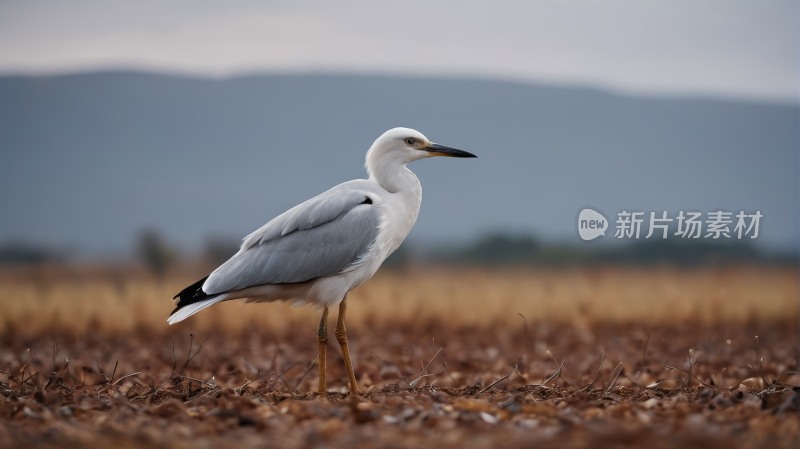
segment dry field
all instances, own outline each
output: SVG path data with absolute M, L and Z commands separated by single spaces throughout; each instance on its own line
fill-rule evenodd
M 382 273 L 351 294 L 348 321 L 351 349 L 362 395 L 348 394 L 342 361 L 334 340 L 329 350 L 328 395 L 316 395 L 317 367 L 306 370 L 317 355 L 316 330 L 318 311 L 269 305 L 219 305 L 175 326 L 166 326 L 172 296 L 201 273 L 187 269 L 159 281 L 135 269 L 39 268 L 0 271 L 0 371 L 0 419 L 0 446 L 131 446 L 344 447 L 511 447 L 537 445 L 543 447 L 796 447 L 800 441 L 799 398 L 795 337 L 798 292 L 797 269 L 747 267 L 697 270 L 656 269 L 490 270 L 420 269 Z
M 381 325 L 424 321 L 448 326 L 521 327 L 520 312 L 531 322 L 585 326 L 596 324 L 632 323 L 644 326 L 656 324 L 772 323 L 793 321 L 797 314 L 798 281 L 796 268 L 745 267 L 720 269 L 628 269 L 606 268 L 555 270 L 514 269 L 489 271 L 477 269 L 420 268 L 402 271 L 382 271 L 350 295 L 347 324 L 358 327 L 362 324 Z M 207 273 L 195 270 L 191 273 L 175 273 L 160 282 L 136 269 L 75 269 L 42 268 L 35 270 L 0 270 L 0 305 L 4 313 L 0 319 L 0 333 L 24 333 L 36 335 L 57 330 L 73 333 L 99 332 L 114 333 L 144 328 L 157 333 L 167 332 L 166 318 L 174 307 L 171 298 L 178 292 Z M 215 307 L 173 327 L 186 331 L 210 329 L 235 332 L 255 327 L 280 331 L 305 327 L 313 338 L 320 312 L 309 308 L 293 309 L 276 305 L 240 305 L 234 301 Z

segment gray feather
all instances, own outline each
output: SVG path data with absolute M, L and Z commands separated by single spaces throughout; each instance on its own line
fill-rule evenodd
M 365 191 L 358 189 L 354 190 L 340 187 L 350 187 L 343 184 L 286 212 L 246 238 L 240 252 L 212 273 L 203 286 L 203 291 L 209 294 L 227 292 L 264 284 L 297 283 L 320 277 L 338 274 L 365 252 L 377 237 L 379 220 L 374 204 L 362 204 L 369 196 Z
M 246 250 L 254 246 L 288 234 L 296 230 L 307 230 L 333 220 L 344 212 L 359 204 L 369 197 L 369 191 L 375 188 L 362 180 L 357 180 L 341 184 L 293 208 L 272 220 L 261 228 L 246 237 L 240 251 Z

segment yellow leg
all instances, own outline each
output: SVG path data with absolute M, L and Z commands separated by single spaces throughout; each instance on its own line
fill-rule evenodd
M 327 327 L 328 309 L 327 305 L 324 309 L 320 324 L 318 329 L 319 355 L 319 384 L 318 393 L 327 393 L 326 384 L 326 358 L 327 336 Z
M 345 326 L 345 317 L 347 306 L 348 293 L 346 294 L 340 305 L 339 310 L 338 323 L 335 332 L 337 339 L 341 348 L 350 385 L 351 392 L 359 395 L 359 392 L 350 357 L 347 336 Z

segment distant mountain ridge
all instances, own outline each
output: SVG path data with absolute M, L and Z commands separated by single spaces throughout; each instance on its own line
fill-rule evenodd
M 489 230 L 531 231 L 545 238 L 571 238 L 577 209 L 590 204 L 612 215 L 621 209 L 654 210 L 762 210 L 765 216 L 759 244 L 779 248 L 795 247 L 800 241 L 800 109 L 795 105 L 777 105 L 701 99 L 662 99 L 621 96 L 591 89 L 555 87 L 504 82 L 367 76 L 269 75 L 216 80 L 122 72 L 45 77 L 0 77 L 0 243 L 19 240 L 73 248 L 92 254 L 130 251 L 137 232 L 145 226 L 162 230 L 168 238 L 188 248 L 198 247 L 208 235 L 246 235 L 279 213 L 341 182 L 365 176 L 362 159 L 370 144 L 384 131 L 395 126 L 415 127 L 434 141 L 475 152 L 480 158 L 468 161 L 444 159 L 416 162 L 409 166 L 420 178 L 424 192 L 422 211 L 409 239 L 432 242 L 473 238 Z

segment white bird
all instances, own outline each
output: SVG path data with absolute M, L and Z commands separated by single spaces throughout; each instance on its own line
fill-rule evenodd
M 327 392 L 325 385 L 328 307 L 340 304 L 336 336 L 342 350 L 351 390 L 359 393 L 350 359 L 344 323 L 348 292 L 364 283 L 373 276 L 385 259 L 401 245 L 417 219 L 423 194 L 419 180 L 406 166 L 409 162 L 434 156 L 477 157 L 468 152 L 430 142 L 423 134 L 409 128 L 394 128 L 381 135 L 367 151 L 365 165 L 370 178 L 345 182 L 285 212 L 245 238 L 238 252 L 208 276 L 185 289 L 175 296 L 178 300 L 168 322 L 174 324 L 216 303 L 242 298 L 244 303 L 292 301 L 293 307 L 311 304 L 324 309 L 318 332 L 320 369 L 319 392 Z

